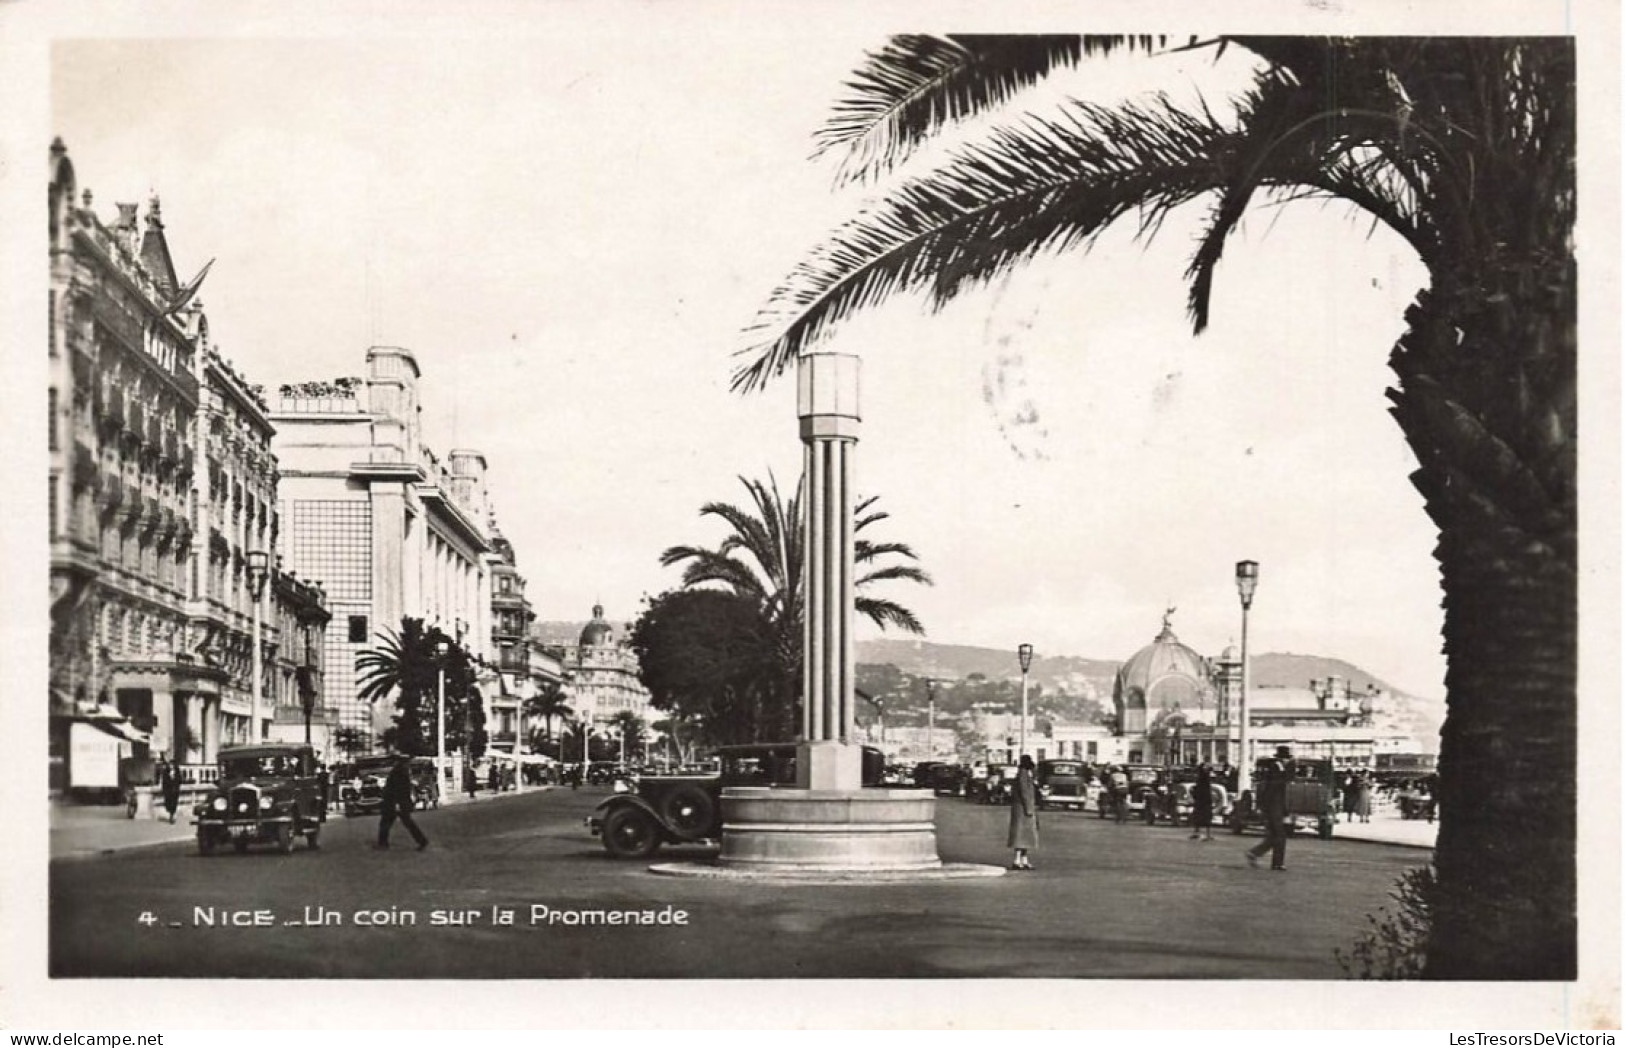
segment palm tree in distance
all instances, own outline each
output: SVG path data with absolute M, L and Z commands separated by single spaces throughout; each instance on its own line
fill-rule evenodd
M 562 683 L 554 681 L 549 681 L 540 686 L 539 694 L 525 701 L 524 713 L 528 717 L 541 717 L 543 722 L 545 739 L 552 741 L 554 737 L 552 727 L 555 717 L 566 722 L 572 716 L 573 711 L 565 695 Z
M 1187 271 L 1191 322 L 1201 332 L 1225 241 L 1254 201 L 1333 200 L 1348 203 L 1402 237 L 1428 268 L 1429 282 L 1406 312 L 1407 328 L 1392 351 L 1391 410 L 1420 463 L 1412 478 L 1438 531 L 1449 710 L 1441 736 L 1436 893 L 1425 969 L 1429 978 L 1573 979 L 1576 968 L 1576 470 L 1575 61 L 1573 40 L 1557 38 L 1235 38 L 1191 42 L 1181 49 L 1240 47 L 1253 56 L 1256 75 L 1227 118 L 1162 99 L 1105 106 L 1072 100 L 1051 116 L 1030 112 L 974 137 L 927 172 L 895 180 L 864 212 L 835 231 L 772 295 L 734 387 L 758 389 L 846 318 L 901 290 L 927 290 L 934 307 L 1042 253 L 1090 246 L 1104 229 L 1132 213 L 1147 236 L 1175 209 L 1202 202 L 1209 209 Z M 840 155 L 847 182 L 882 176 L 950 122 L 988 112 L 1059 67 L 1119 48 L 1154 53 L 1163 43 L 1149 38 L 904 36 L 867 57 L 819 138 L 820 150 Z
M 661 556 L 662 566 L 684 565 L 683 584 L 686 588 L 716 583 L 754 602 L 772 622 L 798 627 L 790 636 L 799 651 L 801 602 L 802 540 L 800 528 L 801 486 L 785 501 L 771 476 L 766 484 L 740 477 L 754 504 L 749 508 L 715 502 L 704 505 L 700 515 L 721 518 L 732 530 L 715 550 L 691 546 L 671 546 Z M 918 635 L 925 632 L 915 613 L 897 602 L 863 592 L 877 583 L 905 580 L 931 586 L 930 574 L 911 563 L 880 563 L 888 557 L 915 562 L 918 558 L 906 543 L 872 541 L 862 533 L 890 517 L 875 507 L 879 496 L 867 496 L 854 506 L 855 610 L 883 629 L 892 626 Z
M 444 671 L 445 705 L 445 739 L 448 752 L 461 750 L 476 758 L 484 752 L 484 706 L 476 684 L 476 669 L 470 653 L 437 626 L 426 626 L 421 618 L 403 617 L 400 630 L 383 630 L 377 647 L 361 650 L 355 658 L 359 699 L 371 704 L 394 695 L 395 724 L 383 733 L 383 742 L 415 755 L 432 755 L 436 752 L 437 704 Z
M 662 566 L 684 565 L 682 583 L 685 589 L 717 585 L 753 603 L 770 629 L 779 679 L 771 684 L 781 737 L 792 735 L 801 685 L 803 600 L 801 590 L 803 562 L 801 484 L 787 501 L 770 475 L 768 483 L 740 478 L 752 499 L 749 509 L 725 503 L 706 503 L 700 514 L 725 521 L 732 530 L 715 549 L 691 546 L 671 546 L 661 556 Z M 918 635 L 925 631 L 914 612 L 893 600 L 873 595 L 872 586 L 892 580 L 932 585 L 931 576 L 912 562 L 918 559 L 910 546 L 899 542 L 877 542 L 863 534 L 890 516 L 875 507 L 879 496 L 867 496 L 854 505 L 854 586 L 856 611 L 883 629 L 893 626 Z

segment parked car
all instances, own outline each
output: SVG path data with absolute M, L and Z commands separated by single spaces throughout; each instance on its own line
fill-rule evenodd
M 792 787 L 796 784 L 796 743 L 727 746 L 719 749 L 720 772 L 713 774 L 640 777 L 634 793 L 618 793 L 602 802 L 585 821 L 590 833 L 601 838 L 606 850 L 616 858 L 647 858 L 663 845 L 707 844 L 720 842 L 722 826 L 722 789 L 739 786 Z M 874 747 L 864 747 L 862 782 L 865 787 L 884 787 L 885 756 Z
M 384 754 L 358 758 L 347 770 L 347 775 L 340 780 L 338 787 L 339 802 L 346 816 L 374 813 L 381 809 L 384 783 L 396 759 L 393 755 Z M 411 762 L 415 810 L 425 810 L 431 807 L 438 807 L 441 799 L 437 781 L 435 760 L 429 757 L 416 757 Z
M 1046 760 L 1038 762 L 1035 775 L 1040 809 L 1057 808 L 1074 808 L 1085 810 L 1088 802 L 1088 772 L 1084 762 L 1077 760 Z
M 964 794 L 967 800 L 987 804 L 1004 804 L 1009 803 L 1015 780 L 1019 769 L 1016 764 L 989 764 L 983 776 L 971 779 L 966 786 Z
M 942 763 L 938 763 L 930 772 L 926 785 L 938 796 L 963 796 L 970 777 L 970 770 L 965 765 Z
M 309 745 L 266 744 L 222 749 L 218 759 L 220 776 L 207 797 L 193 810 L 200 854 L 209 855 L 228 842 L 240 853 L 255 843 L 274 843 L 283 854 L 291 852 L 294 838 L 304 835 L 310 848 L 317 848 L 320 830 L 326 818 L 326 806 L 314 751 Z
M 1287 820 L 1289 832 L 1295 832 L 1305 823 L 1314 825 L 1321 839 L 1331 839 L 1336 824 L 1337 796 L 1334 765 L 1329 759 L 1303 759 L 1290 761 L 1292 777 L 1287 784 Z M 1246 828 L 1264 825 L 1264 816 L 1256 801 L 1255 791 L 1266 762 L 1261 761 L 1254 777 L 1255 790 L 1245 791 L 1229 812 L 1226 822 L 1235 833 L 1242 833 Z

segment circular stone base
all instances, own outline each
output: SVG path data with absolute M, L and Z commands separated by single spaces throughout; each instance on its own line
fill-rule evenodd
M 722 794 L 723 815 L 721 865 L 730 868 L 817 872 L 914 872 L 940 868 L 935 839 L 934 795 L 923 791 L 868 788 L 844 790 L 750 787 L 726 788 Z
M 649 867 L 650 872 L 664 876 L 733 881 L 750 881 L 789 884 L 829 885 L 842 884 L 895 884 L 995 878 L 1005 875 L 1005 867 L 960 863 L 944 863 L 935 867 L 909 870 L 865 869 L 812 869 L 802 866 L 726 866 L 710 862 L 690 861 L 656 864 Z

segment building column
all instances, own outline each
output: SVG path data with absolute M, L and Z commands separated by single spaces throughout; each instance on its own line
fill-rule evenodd
M 798 358 L 798 411 L 804 451 L 804 549 L 803 742 L 797 765 L 798 787 L 816 789 L 858 789 L 862 781 L 861 748 L 855 739 L 853 531 L 852 461 L 858 434 L 859 359 L 851 354 L 813 353 Z

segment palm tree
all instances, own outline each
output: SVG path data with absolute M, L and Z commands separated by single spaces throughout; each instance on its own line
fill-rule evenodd
M 383 630 L 378 646 L 358 652 L 354 663 L 358 676 L 357 697 L 371 704 L 394 695 L 396 709 L 395 724 L 383 734 L 385 743 L 416 755 L 433 755 L 436 751 L 436 705 L 444 672 L 445 706 L 445 738 L 448 751 L 463 750 L 476 758 L 483 753 L 485 739 L 483 702 L 475 683 L 476 669 L 472 657 L 459 643 L 435 626 L 426 626 L 420 618 L 403 617 L 400 631 Z
M 1239 38 L 1190 42 L 1189 47 L 1243 47 L 1257 61 L 1254 80 L 1228 117 L 1176 107 L 1165 98 L 1110 107 L 1072 100 L 1053 115 L 1025 114 L 961 145 L 931 170 L 893 182 L 883 198 L 834 232 L 777 290 L 760 319 L 763 338 L 734 377 L 736 389 L 758 388 L 844 319 L 899 291 L 927 289 L 935 306 L 1041 253 L 1090 246 L 1102 230 L 1131 212 L 1149 236 L 1176 207 L 1206 203 L 1206 222 L 1188 268 L 1190 319 L 1201 332 L 1224 243 L 1254 200 L 1340 200 L 1388 227 L 1414 250 L 1430 272 L 1392 355 L 1391 410 L 1420 462 L 1412 478 L 1439 533 L 1448 701 L 1440 755 L 1441 826 L 1435 858 L 1438 890 L 1425 970 L 1430 978 L 1574 978 L 1576 959 L 1575 889 L 1577 536 L 1576 453 L 1575 60 L 1573 40 L 1557 38 Z M 1057 68 L 1118 47 L 1154 52 L 1161 42 L 1142 38 L 899 36 L 867 58 L 819 139 L 822 149 L 843 155 L 847 181 L 882 175 L 951 121 L 988 111 Z
M 542 684 L 539 694 L 527 700 L 524 705 L 524 712 L 527 717 L 539 717 L 543 719 L 544 729 L 544 737 L 550 741 L 553 737 L 552 724 L 555 717 L 567 722 L 574 712 L 568 702 L 561 682 L 549 681 Z
M 801 519 L 801 483 L 787 501 L 782 497 L 772 476 L 767 483 L 740 478 L 751 498 L 750 508 L 715 502 L 703 505 L 700 515 L 721 518 L 732 530 L 715 549 L 690 546 L 671 546 L 661 556 L 662 566 L 684 565 L 682 581 L 684 589 L 716 585 L 754 603 L 770 627 L 781 677 L 773 686 L 775 704 L 782 715 L 781 733 L 791 733 L 801 685 L 802 611 L 801 579 L 803 563 Z M 932 585 L 931 575 L 911 562 L 918 559 L 908 544 L 873 541 L 862 533 L 890 517 L 876 507 L 878 495 L 861 498 L 854 507 L 855 609 L 883 629 L 892 626 L 920 635 L 925 631 L 917 616 L 902 604 L 868 593 L 877 584 L 894 580 Z
M 767 484 L 740 477 L 754 505 L 747 509 L 724 503 L 706 503 L 700 515 L 719 517 L 733 530 L 715 550 L 689 546 L 671 546 L 660 556 L 663 567 L 686 563 L 682 582 L 685 588 L 715 583 L 755 602 L 771 621 L 800 624 L 801 603 L 802 537 L 800 528 L 801 486 L 785 501 L 771 476 Z M 868 495 L 854 506 L 855 609 L 883 629 L 892 626 L 917 634 L 925 632 L 915 613 L 894 601 L 862 592 L 881 582 L 909 581 L 931 586 L 930 574 L 910 563 L 878 563 L 889 556 L 913 562 L 919 558 L 906 543 L 874 542 L 862 533 L 890 517 L 888 513 L 875 508 L 879 496 Z

